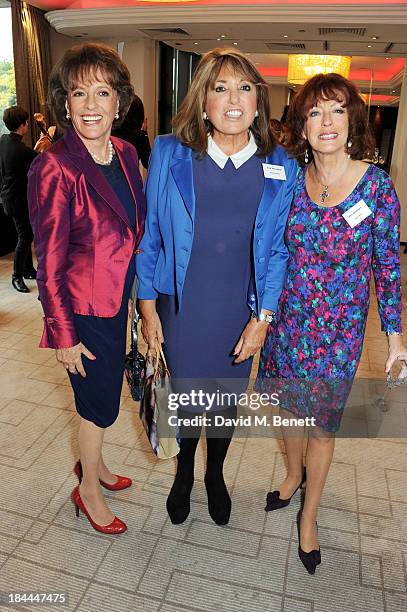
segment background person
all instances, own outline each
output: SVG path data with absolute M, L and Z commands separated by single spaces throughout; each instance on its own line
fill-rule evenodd
M 36 271 L 33 264 L 31 247 L 33 239 L 33 235 L 29 217 L 27 199 L 27 177 L 30 166 L 36 155 L 34 151 L 25 145 L 22 141 L 28 130 L 28 124 L 29 114 L 21 106 L 14 106 L 4 110 L 3 120 L 10 133 L 2 135 L 0 139 L 0 198 L 6 215 L 12 217 L 17 233 L 17 244 L 15 250 L 12 279 L 12 285 L 19 292 L 28 293 L 29 289 L 23 279 L 36 279 Z
M 310 574 L 321 561 L 316 522 L 318 508 L 334 451 L 335 437 L 360 359 L 369 305 L 370 276 L 373 269 L 382 328 L 388 335 L 389 349 L 386 372 L 397 359 L 407 360 L 407 352 L 401 341 L 401 292 L 399 254 L 399 202 L 390 177 L 376 166 L 361 161 L 373 146 L 365 105 L 353 83 L 337 74 L 313 76 L 296 94 L 289 109 L 287 125 L 287 142 L 290 150 L 306 162 L 297 178 L 293 204 L 288 220 L 286 236 L 289 252 L 287 277 L 279 305 L 278 324 L 275 330 L 270 329 L 264 347 L 258 373 L 257 389 L 268 390 L 276 377 L 292 381 L 281 386 L 280 407 L 301 416 L 315 417 L 316 427 L 310 427 L 306 457 L 306 489 L 304 505 L 297 518 L 299 537 L 299 557 Z M 271 511 L 288 505 L 292 496 L 304 480 L 303 455 L 303 430 L 282 427 L 288 466 L 287 477 L 277 490 L 268 494 L 266 510 Z
M 136 149 L 140 160 L 144 168 L 147 169 L 151 151 L 147 128 L 147 120 L 145 116 L 144 106 L 142 100 L 135 94 L 134 98 L 130 106 L 126 116 L 121 124 L 113 130 L 113 134 L 118 137 L 131 143 Z
M 105 429 L 114 423 L 118 415 L 124 368 L 128 300 L 135 273 L 135 252 L 143 230 L 145 206 L 137 155 L 133 146 L 111 136 L 112 123 L 125 114 L 133 95 L 129 72 L 115 51 L 102 44 L 87 44 L 69 49 L 50 74 L 49 103 L 59 123 L 65 130 L 63 138 L 38 157 L 29 174 L 29 201 L 38 259 L 37 283 L 44 314 L 44 331 L 40 347 L 56 348 L 56 357 L 67 369 L 75 396 L 76 408 L 80 416 L 79 440 L 80 460 L 74 468 L 81 484 L 71 493 L 75 506 L 83 511 L 95 529 L 104 533 L 120 533 L 126 530 L 125 522 L 114 516 L 106 504 L 100 485 L 110 490 L 119 490 L 131 485 L 131 479 L 112 474 L 102 458 L 102 446 Z
M 152 350 L 158 342 L 164 342 L 170 371 L 174 382 L 187 379 L 196 381 L 197 386 L 216 391 L 218 379 L 240 379 L 244 391 L 247 385 L 253 356 L 263 343 L 268 319 L 276 308 L 285 274 L 287 253 L 283 238 L 297 166 L 276 143 L 269 128 L 270 114 L 268 86 L 253 64 L 238 50 L 216 49 L 203 56 L 196 70 L 188 92 L 174 121 L 175 134 L 157 138 L 153 148 L 146 188 L 147 202 L 146 230 L 140 246 L 141 252 L 137 259 L 138 293 L 143 335 Z M 223 477 L 223 467 L 233 431 L 233 427 L 219 435 L 207 429 L 207 464 L 205 477 L 209 514 L 218 525 L 229 522 L 231 502 Z M 167 509 L 172 523 L 183 523 L 190 512 L 190 496 L 194 479 L 194 457 L 201 430 L 197 427 L 189 430 L 181 428 L 181 447 L 178 457 L 176 477 L 167 501 Z M 227 416 L 237 414 L 234 405 Z M 270 174 L 270 164 L 275 166 L 275 174 Z

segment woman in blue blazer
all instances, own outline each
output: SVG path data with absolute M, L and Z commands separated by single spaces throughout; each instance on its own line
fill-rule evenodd
M 171 521 L 176 524 L 184 522 L 190 512 L 190 496 L 194 479 L 194 459 L 202 424 L 206 425 L 207 443 L 207 465 L 205 477 L 209 513 L 216 523 L 222 525 L 229 521 L 231 502 L 223 477 L 223 465 L 233 432 L 233 426 L 226 427 L 222 416 L 236 417 L 236 405 L 223 406 L 213 400 L 218 390 L 244 391 L 247 386 L 253 356 L 262 346 L 268 325 L 273 319 L 284 280 L 288 253 L 283 239 L 296 173 L 296 164 L 276 142 L 269 127 L 270 115 L 268 86 L 253 64 L 236 49 L 216 49 L 203 56 L 195 72 L 190 88 L 174 121 L 175 134 L 157 138 L 153 148 L 146 188 L 147 202 L 146 228 L 137 259 L 138 293 L 143 335 L 151 350 L 163 342 L 175 390 L 189 393 L 189 400 L 178 411 L 181 438 L 176 477 L 167 501 L 167 508 Z M 191 420 L 192 413 L 205 413 L 205 418 Z M 209 396 L 197 396 L 193 392 L 205 391 Z

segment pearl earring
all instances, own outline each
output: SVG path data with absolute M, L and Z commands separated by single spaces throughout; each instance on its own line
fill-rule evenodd
M 115 116 L 116 121 L 118 118 L 119 120 L 119 102 L 117 105 L 117 110 Z
M 203 120 L 207 120 L 208 118 L 207 113 L 204 111 L 202 114 L 202 116 Z
M 308 148 L 305 149 L 304 158 L 305 164 L 308 164 L 309 161 Z
M 352 143 L 353 144 L 351 139 L 348 139 L 347 146 L 348 149 L 352 147 Z
M 256 119 L 259 115 L 259 113 L 257 109 L 255 112 L 255 115 L 254 115 Z

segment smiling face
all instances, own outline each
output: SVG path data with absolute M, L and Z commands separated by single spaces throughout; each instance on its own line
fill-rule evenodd
M 76 132 L 86 145 L 97 142 L 103 142 L 110 137 L 111 129 L 118 107 L 118 98 L 117 93 L 106 81 L 104 76 L 99 71 L 94 74 L 89 75 L 89 79 L 83 82 L 79 80 L 69 92 L 67 98 L 67 108 L 71 117 L 72 124 Z
M 309 142 L 314 153 L 331 154 L 341 151 L 345 152 L 349 130 L 349 118 L 347 110 L 342 101 L 334 100 L 320 100 L 314 106 L 309 109 L 304 126 L 304 131 L 303 135 Z
M 255 117 L 257 105 L 257 98 L 256 85 L 241 75 L 226 68 L 222 68 L 213 86 L 208 89 L 205 106 L 205 110 L 209 120 L 213 127 L 213 137 L 216 142 L 217 136 L 247 136 L 247 132 Z

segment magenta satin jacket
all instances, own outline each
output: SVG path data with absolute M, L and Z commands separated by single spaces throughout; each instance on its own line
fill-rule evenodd
M 125 209 L 73 129 L 67 129 L 63 138 L 35 159 L 29 171 L 28 196 L 29 210 L 38 262 L 37 281 L 40 299 L 44 313 L 44 330 L 40 347 L 65 348 L 76 345 L 79 341 L 75 328 L 73 314 L 113 317 L 119 311 L 123 295 L 124 284 L 129 262 L 139 243 L 143 232 L 146 208 L 136 150 L 132 145 L 112 136 L 112 141 L 132 193 L 136 210 L 136 227 L 131 227 Z

